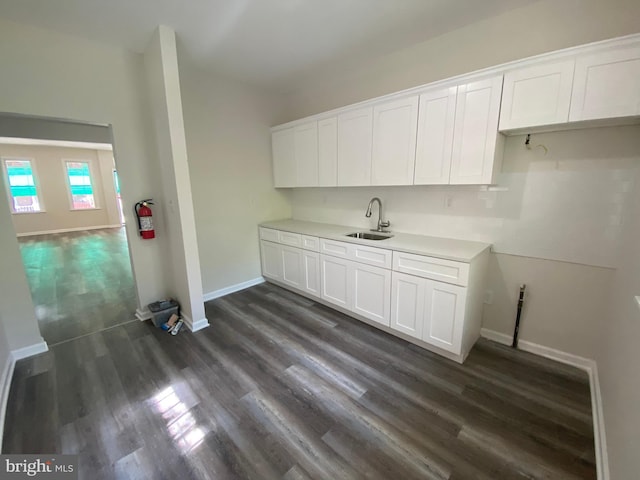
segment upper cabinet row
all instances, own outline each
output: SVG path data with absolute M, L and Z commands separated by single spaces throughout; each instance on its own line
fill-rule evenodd
M 338 115 L 272 131 L 275 187 L 282 187 L 441 184 L 491 184 L 495 167 L 501 159 L 502 150 L 501 139 L 497 131 L 502 85 L 502 75 L 480 81 L 457 86 L 427 90 L 423 93 L 377 103 L 363 108 L 347 111 Z
M 559 61 L 533 65 L 505 73 L 503 96 L 499 127 L 500 131 L 515 131 L 535 127 L 557 127 L 570 122 L 593 121 L 634 117 L 640 115 L 640 47 L 632 47 L 586 55 L 576 58 L 567 58 Z
M 595 53 L 569 56 L 565 54 L 553 60 L 529 61 L 521 67 L 513 66 L 498 75 L 446 86 L 426 87 L 405 94 L 373 101 L 364 106 L 346 109 L 328 117 L 317 116 L 285 128 L 275 127 L 272 132 L 275 187 L 460 184 L 492 184 L 500 168 L 504 139 L 500 132 L 517 133 L 535 129 L 558 130 L 569 124 L 588 121 L 588 125 L 612 119 L 636 119 L 640 114 L 640 46 L 635 44 Z

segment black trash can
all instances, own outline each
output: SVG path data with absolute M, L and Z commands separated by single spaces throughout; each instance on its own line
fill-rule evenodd
M 147 306 L 152 314 L 152 321 L 155 327 L 160 327 L 170 319 L 173 314 L 179 315 L 179 306 L 178 302 L 172 299 L 167 300 L 163 300 L 151 303 Z

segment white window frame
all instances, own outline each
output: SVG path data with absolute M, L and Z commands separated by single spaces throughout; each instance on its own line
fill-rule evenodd
M 5 186 L 10 209 L 12 215 L 27 215 L 45 213 L 46 212 L 43 200 L 41 187 L 35 159 L 31 157 L 3 156 L 0 160 L 2 164 L 3 179 Z M 16 211 L 14 205 L 14 199 L 11 193 L 8 171 L 6 161 L 28 161 L 30 162 L 36 195 L 40 209 L 39 211 Z
M 95 179 L 96 178 L 94 168 L 93 161 L 89 159 L 83 159 L 63 158 L 62 161 L 63 173 L 67 190 L 69 206 L 69 210 L 73 212 L 77 212 L 97 210 L 101 209 L 98 200 L 99 196 L 97 186 Z M 89 168 L 89 174 L 94 200 L 94 207 L 90 208 L 74 208 L 72 191 L 68 172 L 67 163 L 86 163 Z

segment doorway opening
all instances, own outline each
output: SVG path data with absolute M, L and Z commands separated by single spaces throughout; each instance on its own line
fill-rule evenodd
M 11 210 L 11 216 L 42 336 L 50 346 L 136 320 L 137 293 L 124 221 L 120 183 L 117 175 L 109 126 L 86 125 L 73 122 L 16 116 L 17 128 L 4 128 L 13 123 L 2 115 L 0 134 L 0 160 L 3 166 L 0 170 Z M 42 132 L 71 133 L 57 138 L 43 138 Z

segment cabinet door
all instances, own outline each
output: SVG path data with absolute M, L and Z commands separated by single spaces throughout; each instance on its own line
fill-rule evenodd
M 350 300 L 349 281 L 349 267 L 350 261 L 330 256 L 320 255 L 321 286 L 321 298 L 329 302 L 344 308 L 349 309 L 351 304 Z
M 282 279 L 281 245 L 266 241 L 260 241 L 261 251 L 261 258 L 262 274 L 264 277 L 271 278 L 278 280 Z
M 319 186 L 337 186 L 337 117 L 332 117 L 318 121 L 318 140 Z
M 282 276 L 282 281 L 291 286 L 299 289 L 303 289 L 303 273 L 302 250 L 297 248 L 285 246 L 281 246 Z
M 371 169 L 372 137 L 373 127 L 372 123 L 373 107 L 348 112 L 338 116 L 338 169 L 337 182 L 339 186 L 362 186 L 371 184 Z
M 457 87 L 451 87 L 427 92 L 420 95 L 417 135 L 416 160 L 415 165 L 414 184 L 448 184 L 450 175 L 454 126 Z
M 391 322 L 390 327 L 418 339 L 422 339 L 424 319 L 425 288 L 427 281 L 421 278 L 396 272 L 392 272 L 392 279 Z
M 568 121 L 575 61 L 571 60 L 549 64 L 532 66 L 507 73 L 504 78 L 504 84 L 499 129 L 504 130 L 563 123 Z
M 295 156 L 297 176 L 296 186 L 301 187 L 318 186 L 318 123 L 315 121 L 294 127 L 294 136 Z
M 318 253 L 309 251 L 302 251 L 302 270 L 303 280 L 302 289 L 309 294 L 320 297 L 320 257 Z
M 462 332 L 464 321 L 466 294 L 466 288 L 425 279 L 426 284 L 425 291 L 423 340 L 435 346 L 456 354 L 461 354 Z
M 622 117 L 640 115 L 640 47 L 631 48 L 585 56 L 577 59 L 576 65 L 570 115 L 571 121 Z
M 272 133 L 272 151 L 273 163 L 274 187 L 292 187 L 296 186 L 297 178 L 297 173 L 295 155 L 294 128 L 287 128 Z
M 418 107 L 418 96 L 387 102 L 375 106 L 373 112 L 373 142 L 371 184 L 376 185 L 409 185 L 413 183 L 416 148 L 416 138 Z
M 497 148 L 502 148 L 502 143 L 498 141 L 498 124 L 502 85 L 502 76 L 458 86 L 453 146 L 452 165 L 450 180 L 450 184 L 490 184 L 493 179 L 493 171 L 496 158 Z
M 351 310 L 356 313 L 386 326 L 390 326 L 391 271 L 382 268 L 351 262 L 349 280 L 351 283 L 353 303 Z

